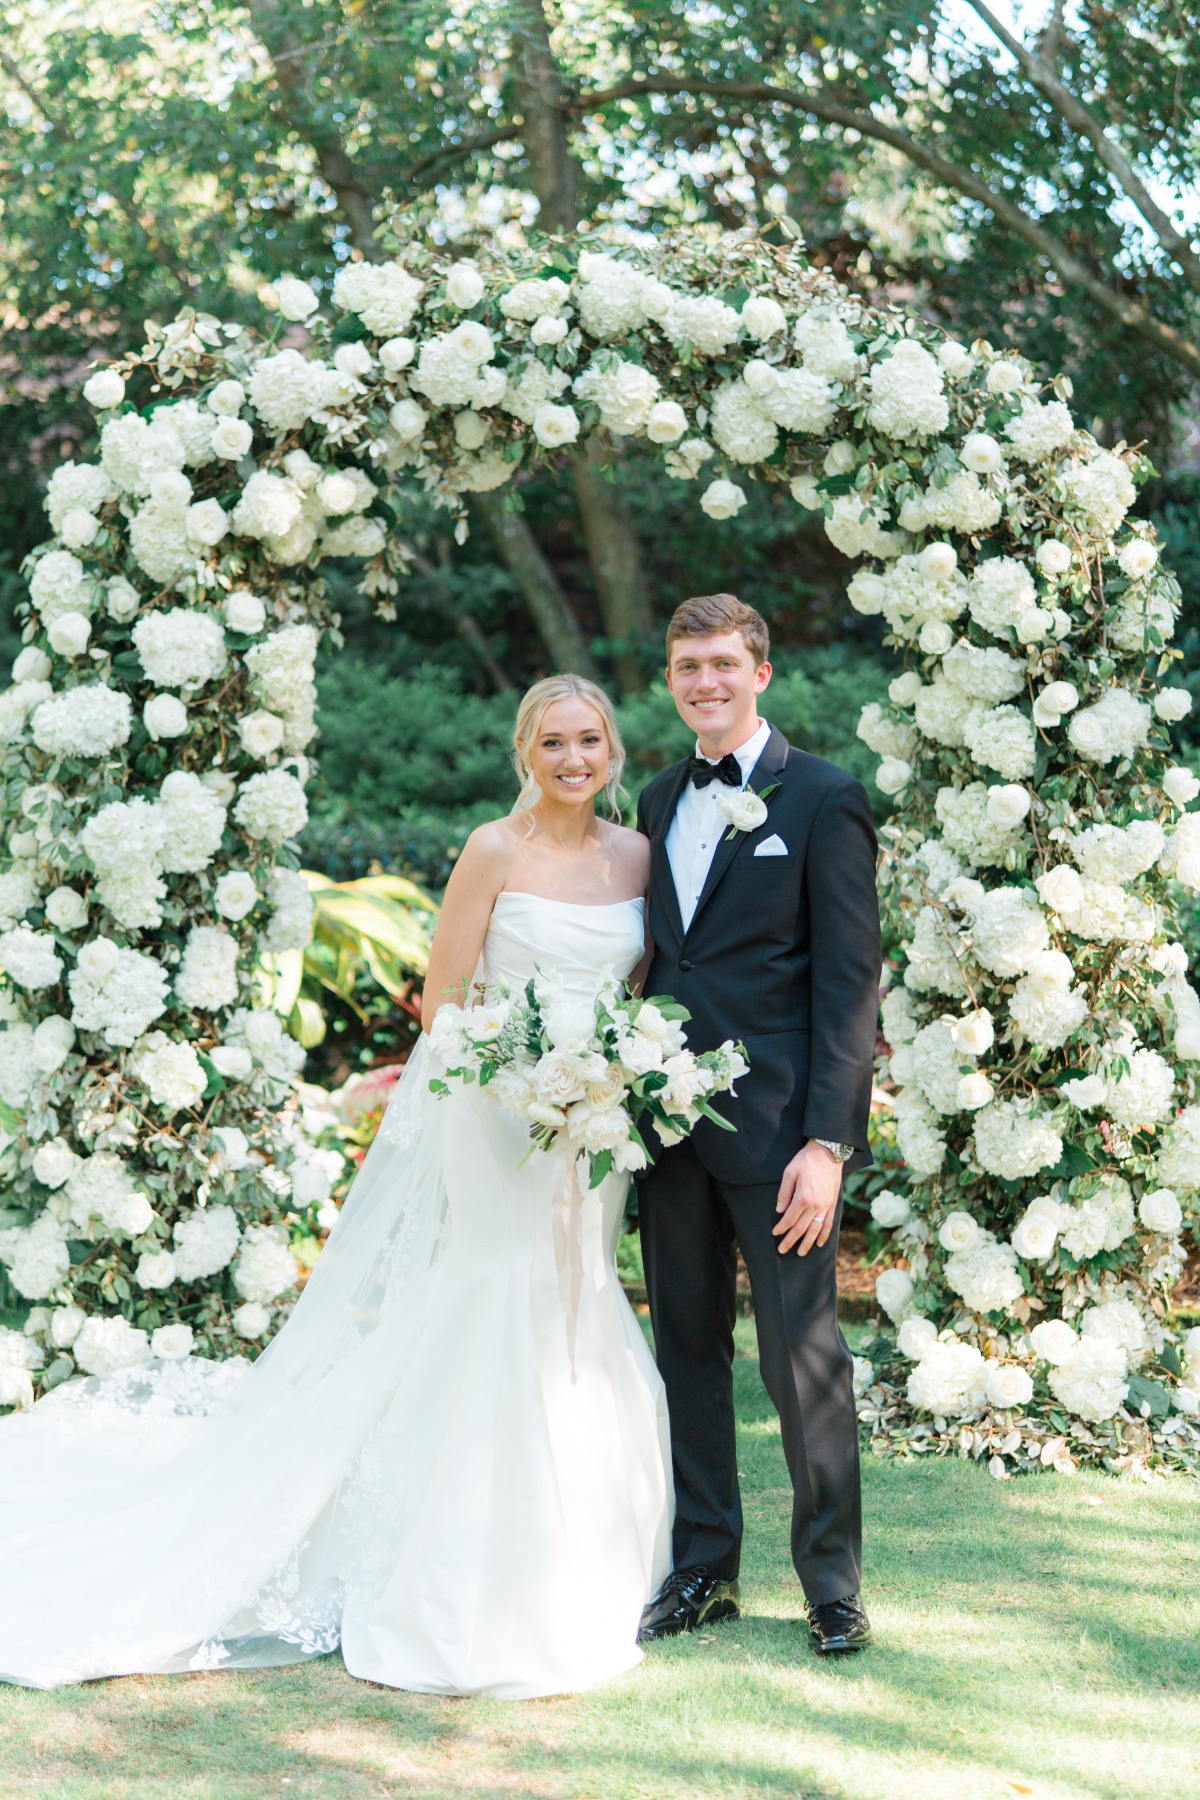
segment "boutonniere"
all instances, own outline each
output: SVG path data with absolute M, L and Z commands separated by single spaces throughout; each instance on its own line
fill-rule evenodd
M 729 823 L 730 829 L 725 835 L 725 841 L 729 841 L 739 832 L 750 832 L 761 826 L 768 817 L 767 802 L 781 786 L 775 782 L 758 791 L 747 788 L 736 789 L 722 788 L 716 796 L 718 808 Z

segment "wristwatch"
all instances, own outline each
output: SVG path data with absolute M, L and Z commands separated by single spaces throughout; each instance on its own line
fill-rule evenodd
M 829 1151 L 839 1164 L 846 1162 L 854 1154 L 854 1146 L 847 1144 L 818 1138 L 813 1140 L 822 1147 Z

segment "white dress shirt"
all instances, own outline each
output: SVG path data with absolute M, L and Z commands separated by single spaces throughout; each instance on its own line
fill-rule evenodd
M 718 808 L 717 796 L 724 791 L 724 784 L 715 780 L 703 788 L 696 788 L 689 777 L 682 791 L 666 837 L 666 850 L 673 877 L 685 932 L 693 919 L 716 846 L 729 824 Z M 758 730 L 734 752 L 745 785 L 769 739 L 771 726 L 761 720 Z M 697 741 L 696 755 L 704 755 Z M 704 758 L 715 765 L 720 759 Z

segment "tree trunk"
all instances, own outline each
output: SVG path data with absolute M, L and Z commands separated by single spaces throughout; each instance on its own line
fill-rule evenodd
M 564 596 L 554 574 L 523 517 L 507 508 L 498 490 L 473 496 L 471 509 L 482 518 L 490 532 L 502 561 L 519 583 L 532 616 L 558 672 L 574 672 L 596 680 L 597 671 L 581 627 Z
M 570 153 L 563 103 L 565 96 L 559 68 L 553 53 L 543 0 L 513 0 L 512 59 L 515 107 L 523 116 L 523 139 L 532 188 L 539 201 L 539 226 L 550 235 L 574 231 L 577 225 L 577 167 Z
M 655 636 L 655 625 L 636 535 L 618 490 L 601 473 L 606 446 L 595 434 L 580 447 L 574 466 L 575 490 L 591 568 L 608 637 L 614 641 L 613 662 L 623 692 L 645 687 L 646 675 L 637 647 Z

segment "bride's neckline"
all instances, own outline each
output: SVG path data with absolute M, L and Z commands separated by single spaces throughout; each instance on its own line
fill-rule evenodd
M 644 906 L 644 897 L 640 895 L 617 901 L 597 903 L 574 902 L 521 890 L 512 890 L 502 889 L 496 898 L 515 897 L 536 900 L 549 904 L 569 907 L 579 910 L 609 910 L 615 907 L 633 905 Z

